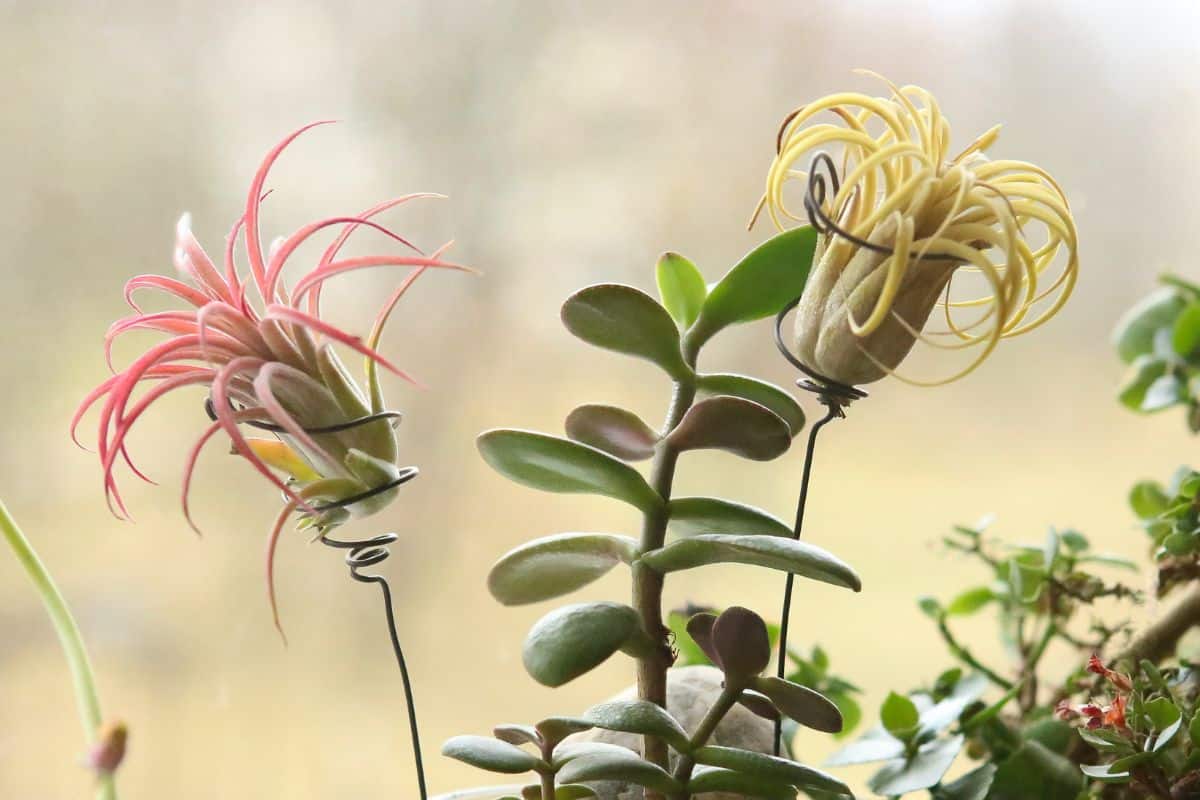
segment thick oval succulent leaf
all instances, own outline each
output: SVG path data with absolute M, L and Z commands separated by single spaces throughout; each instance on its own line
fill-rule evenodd
M 793 437 L 801 431 L 805 423 L 805 416 L 802 408 L 792 395 L 776 385 L 750 377 L 731 373 L 699 374 L 697 381 L 697 389 L 706 396 L 727 395 L 739 397 L 764 406 L 782 418 L 788 425 Z
M 535 724 L 535 728 L 544 741 L 555 751 L 556 761 L 559 754 L 557 748 L 558 743 L 573 734 L 589 730 L 594 726 L 576 718 L 553 716 L 542 720 Z
M 594 790 L 587 786 L 580 784 L 571 784 L 569 785 L 560 785 L 555 788 L 553 800 L 579 800 L 596 797 Z M 542 794 L 540 785 L 531 784 L 523 788 L 520 800 L 542 800 Z
M 719 449 L 756 461 L 772 460 L 786 452 L 791 443 L 791 430 L 783 419 L 763 405 L 742 398 L 722 395 L 699 401 L 690 408 L 676 427 L 666 436 L 666 441 L 678 450 Z
M 662 548 L 643 555 L 641 561 L 661 574 L 715 563 L 742 563 L 790 572 L 799 576 L 860 591 L 861 579 L 849 565 L 819 547 L 793 539 L 774 536 L 704 534 L 673 542 Z
M 660 767 L 639 757 L 631 751 L 626 751 L 627 756 L 611 752 L 591 754 L 572 759 L 564 765 L 557 775 L 557 779 L 564 783 L 578 783 L 594 781 L 616 781 L 632 783 L 666 794 L 677 792 L 683 787 Z
M 565 439 L 535 432 L 512 429 L 494 429 L 481 434 L 476 442 L 485 461 L 497 471 L 515 482 L 546 491 L 562 493 L 594 493 L 625 501 L 644 511 L 655 510 L 663 504 L 661 498 L 634 468 L 595 448 Z
M 430 800 L 492 800 L 496 798 L 517 797 L 522 788 L 521 784 L 520 785 L 478 787 L 467 789 L 455 790 L 432 797 Z
M 780 719 L 780 713 L 768 697 L 754 690 L 747 689 L 742 691 L 738 702 L 756 715 L 772 721 Z
M 712 644 L 720 658 L 719 664 L 726 675 L 741 678 L 756 676 L 766 668 L 770 661 L 771 645 L 765 622 L 755 613 L 743 607 L 733 606 L 722 612 L 715 621 L 711 630 Z
M 660 438 L 659 434 L 632 412 L 614 406 L 595 404 L 587 404 L 574 409 L 568 416 L 565 423 L 566 435 L 572 440 L 594 447 L 618 458 L 630 461 L 642 460 L 652 456 Z
M 537 602 L 570 593 L 590 583 L 607 573 L 619 562 L 631 563 L 638 553 L 638 543 L 630 537 L 603 533 L 561 533 L 533 540 L 507 553 L 492 568 L 488 577 L 488 587 L 494 597 L 503 605 L 519 605 Z
M 792 682 L 772 676 L 758 678 L 752 683 L 753 688 L 769 698 L 781 713 L 804 726 L 827 733 L 839 733 L 843 728 L 843 719 L 840 711 L 834 703 L 816 691 Z
M 505 724 L 496 726 L 493 730 L 493 735 L 500 740 L 515 745 L 532 744 L 540 747 L 542 742 L 541 736 L 533 726 L 518 724 Z
M 612 754 L 618 757 L 639 757 L 627 748 L 612 744 L 600 742 L 571 742 L 559 745 L 555 750 L 553 756 L 553 767 L 557 770 L 570 761 L 575 759 L 598 754 Z
M 1138 356 L 1152 352 L 1154 348 L 1154 337 L 1160 329 L 1172 325 L 1188 303 L 1174 288 L 1162 287 L 1144 298 L 1127 311 L 1118 322 L 1113 335 L 1119 357 L 1126 363 L 1132 362 Z
M 523 660 L 528 673 L 538 682 L 550 687 L 560 686 L 596 667 L 621 648 L 634 633 L 639 623 L 638 615 L 631 607 L 612 602 L 594 602 L 567 606 L 551 612 L 535 623 L 526 639 L 523 650 Z
M 898 759 L 887 764 L 868 780 L 868 787 L 878 795 L 897 796 L 926 789 L 937 784 L 945 774 L 962 748 L 964 736 L 957 735 L 944 739 L 936 739 L 921 746 L 911 759 Z
M 713 629 L 717 619 L 717 615 L 709 612 L 704 612 L 692 615 L 686 623 L 686 630 L 703 652 L 714 665 L 720 667 L 721 663 L 720 655 L 716 649 L 713 639 Z
M 824 772 L 789 760 L 761 753 L 734 748 L 717 746 L 705 746 L 694 751 L 693 757 L 697 763 L 718 767 L 765 779 L 779 781 L 806 790 L 810 789 L 838 794 L 852 794 L 846 784 L 835 777 Z
M 707 767 L 696 770 L 687 785 L 687 792 L 692 795 L 705 795 L 711 793 L 725 793 L 763 800 L 794 800 L 798 793 L 795 787 L 784 781 L 720 768 Z
M 824 762 L 824 766 L 847 766 L 888 760 L 901 756 L 904 752 L 904 743 L 892 736 L 881 725 L 874 728 L 833 754 Z
M 453 737 L 444 743 L 442 750 L 443 755 L 463 762 L 475 767 L 494 772 L 512 774 L 522 773 L 532 770 L 541 763 L 539 759 L 530 753 L 512 744 L 488 737 L 467 735 Z
M 690 748 L 687 734 L 680 724 L 664 709 L 653 703 L 640 700 L 606 702 L 592 707 L 581 718 L 599 728 L 616 731 L 655 736 L 664 740 L 679 753 L 687 752 Z
M 997 769 L 996 764 L 984 764 L 954 781 L 937 787 L 933 792 L 933 800 L 985 800 L 991 788 Z
M 805 226 L 779 234 L 755 248 L 731 269 L 709 292 L 693 329 L 695 335 L 701 342 L 728 325 L 752 321 L 772 316 L 802 293 L 811 267 L 817 236 L 811 227 Z
M 618 284 L 600 284 L 584 288 L 568 298 L 562 307 L 561 318 L 568 330 L 580 339 L 599 347 L 646 359 L 658 365 L 672 377 L 683 378 L 692 375 L 681 354 L 679 332 L 670 314 L 649 295 L 634 287 Z
M 703 534 L 746 534 L 779 536 L 788 538 L 792 537 L 792 529 L 780 519 L 755 507 L 718 498 L 704 497 L 684 497 L 673 499 L 669 502 L 669 525 L 674 532 L 684 536 Z
M 707 295 L 707 286 L 700 272 L 690 260 L 676 253 L 668 252 L 661 256 L 656 266 L 656 281 L 663 304 L 681 328 L 687 328 L 694 322 Z

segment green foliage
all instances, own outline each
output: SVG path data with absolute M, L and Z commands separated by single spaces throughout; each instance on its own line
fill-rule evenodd
M 1119 401 L 1132 410 L 1150 413 L 1181 405 L 1187 408 L 1187 423 L 1193 432 L 1200 431 L 1200 340 L 1200 287 L 1174 277 L 1165 277 L 1163 281 L 1165 285 L 1130 309 L 1119 322 L 1114 336 L 1119 357 L 1130 366 L 1129 373 L 1119 392 Z
M 512 480 L 534 488 L 556 493 L 595 493 L 625 501 L 644 511 L 656 511 L 662 504 L 662 499 L 636 470 L 619 460 L 597 449 L 568 440 L 533 432 L 509 429 L 496 429 L 481 434 L 478 439 L 479 452 L 491 467 Z
M 663 304 L 682 330 L 688 329 L 698 316 L 708 294 L 708 289 L 700 272 L 692 262 L 677 253 L 665 253 L 659 260 L 656 266 L 656 281 Z
M 723 328 L 732 324 L 750 322 L 775 315 L 789 302 L 801 294 L 810 269 L 816 243 L 816 231 L 806 226 L 777 235 L 753 250 L 729 271 L 709 292 L 693 328 L 703 342 Z
M 1129 503 L 1151 542 L 1151 552 L 1158 567 L 1157 593 L 1160 597 L 1169 594 L 1176 586 L 1192 581 L 1196 570 L 1192 568 L 1200 559 L 1200 473 L 1182 466 L 1165 485 L 1152 481 L 1141 481 L 1132 488 L 1129 495 Z
M 526 639 L 523 650 L 523 660 L 528 673 L 538 682 L 551 687 L 560 686 L 589 671 L 623 648 L 637 648 L 640 631 L 640 618 L 631 607 L 611 602 L 593 602 L 562 607 L 546 615 L 534 625 Z
M 624 501 L 642 512 L 641 541 L 615 533 L 566 533 L 538 538 L 505 554 L 489 573 L 489 590 L 504 605 L 534 603 L 568 594 L 605 575 L 619 563 L 629 564 L 641 598 L 669 573 L 714 563 L 740 563 L 783 571 L 859 591 L 862 582 L 849 566 L 817 546 L 793 540 L 791 526 L 764 511 L 720 497 L 670 497 L 676 460 L 693 449 L 720 449 L 746 459 L 764 461 L 783 455 L 806 421 L 802 408 L 788 392 L 767 382 L 734 373 L 697 373 L 699 350 L 719 329 L 772 315 L 801 293 L 811 260 L 816 234 L 805 228 L 778 236 L 751 252 L 709 290 L 692 262 L 676 254 L 663 255 L 655 269 L 662 305 L 636 288 L 606 283 L 577 291 L 563 305 L 561 319 L 571 333 L 591 345 L 656 363 L 674 382 L 674 396 L 661 433 L 634 412 L 612 404 L 585 404 L 572 411 L 565 421 L 566 438 L 512 429 L 490 430 L 479 437 L 479 451 L 490 466 L 513 481 L 548 492 L 597 494 Z M 556 717 L 533 726 L 505 725 L 485 744 L 451 740 L 447 753 L 479 765 L 529 766 L 522 747 L 537 749 L 540 757 L 527 753 L 542 780 L 521 790 L 523 800 L 541 799 L 549 780 L 558 800 L 572 800 L 581 782 L 620 780 L 673 796 L 725 791 L 767 798 L 795 798 L 800 788 L 823 800 L 850 794 L 843 782 L 793 761 L 705 745 L 718 719 L 739 702 L 772 720 L 787 715 L 802 725 L 829 732 L 844 730 L 842 707 L 858 717 L 853 685 L 828 674 L 828 658 L 817 648 L 809 660 L 790 654 L 792 666 L 815 685 L 759 675 L 768 667 L 778 631 L 749 610 L 733 607 L 720 615 L 671 616 L 681 663 L 711 660 L 725 672 L 724 688 L 698 733 L 690 737 L 658 704 L 644 700 L 612 702 L 593 707 L 581 717 Z M 672 641 L 660 635 L 658 617 L 612 601 L 570 605 L 548 613 L 531 628 L 522 653 L 526 669 L 540 683 L 556 687 L 578 678 L 620 650 L 659 670 Z M 662 756 L 644 758 L 624 748 L 562 740 L 570 733 L 589 726 L 639 734 L 686 757 L 671 775 Z M 649 481 L 629 463 L 652 458 Z M 837 701 L 820 694 L 827 687 Z
M 860 591 L 862 581 L 850 566 L 821 548 L 801 541 L 772 536 L 705 534 L 676 541 L 642 556 L 640 562 L 661 574 L 719 563 L 741 563 L 789 572 L 806 578 Z
M 494 597 L 504 605 L 519 605 L 537 602 L 567 594 L 590 583 L 607 573 L 618 563 L 631 563 L 638 555 L 637 541 L 629 537 L 599 533 L 563 533 L 537 539 L 520 546 L 502 557 L 492 568 L 488 577 L 488 587 Z
M 580 290 L 565 301 L 561 313 L 563 323 L 571 333 L 589 344 L 648 360 L 658 365 L 670 376 L 677 379 L 689 378 L 692 372 L 681 354 L 679 332 L 669 313 L 650 296 L 633 287 L 616 284 L 600 284 Z

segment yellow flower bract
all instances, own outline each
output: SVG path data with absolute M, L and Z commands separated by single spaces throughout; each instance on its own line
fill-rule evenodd
M 931 386 L 955 380 L 976 368 L 1003 338 L 1031 331 L 1058 313 L 1072 291 L 1078 274 L 1077 230 L 1065 195 L 1052 177 L 1038 166 L 1021 161 L 988 159 L 983 153 L 998 139 L 998 125 L 952 157 L 950 126 L 930 92 L 915 86 L 898 87 L 885 81 L 892 92 L 888 98 L 850 92 L 833 94 L 796 110 L 784 124 L 761 204 L 779 228 L 810 220 L 789 210 L 784 198 L 784 186 L 793 180 L 808 181 L 807 168 L 814 154 L 824 149 L 841 160 L 841 188 L 826 199 L 821 211 L 855 237 L 891 248 L 868 264 L 854 260 L 861 246 L 832 232 L 820 243 L 813 269 L 834 273 L 814 282 L 837 296 L 802 300 L 801 309 L 810 308 L 810 318 L 797 322 L 813 327 L 810 357 L 851 381 L 864 382 L 893 372 L 916 339 L 946 350 L 978 346 L 977 355 L 955 375 L 934 382 L 907 381 Z M 953 299 L 949 288 L 955 271 L 973 271 L 983 278 L 989 293 L 974 299 Z M 947 330 L 921 332 L 933 306 L 942 306 Z M 870 362 L 869 366 L 846 366 L 848 342 L 853 342 L 854 358 Z M 853 266 L 853 286 L 839 279 Z M 906 289 L 927 299 L 905 300 Z

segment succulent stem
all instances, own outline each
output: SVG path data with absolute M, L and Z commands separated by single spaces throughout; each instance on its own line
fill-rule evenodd
M 94 746 L 98 743 L 103 717 L 91 665 L 81 633 L 61 593 L 44 565 L 16 523 L 4 503 L 0 500 L 0 530 L 40 595 L 64 651 L 71 672 L 80 717 L 89 746 Z M 100 800 L 116 800 L 117 795 L 114 778 L 110 775 L 100 775 L 96 797 Z

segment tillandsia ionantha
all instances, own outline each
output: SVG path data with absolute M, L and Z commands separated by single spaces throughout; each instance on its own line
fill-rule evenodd
M 932 94 L 917 86 L 898 87 L 886 81 L 892 95 L 879 98 L 856 92 L 835 93 L 801 107 L 785 118 L 758 212 L 765 208 L 777 227 L 810 222 L 821 231 L 811 276 L 797 305 L 795 344 L 802 362 L 830 380 L 853 387 L 893 374 L 917 340 L 942 349 L 979 348 L 967 365 L 946 378 L 926 383 L 898 375 L 902 380 L 929 385 L 951 381 L 974 370 L 1003 339 L 1033 330 L 1057 314 L 1072 292 L 1078 269 L 1076 226 L 1064 193 L 1047 171 L 1025 161 L 988 159 L 985 154 L 999 136 L 997 125 L 954 154 L 949 123 Z M 984 283 L 986 295 L 959 299 L 951 282 L 970 273 Z M 784 187 L 796 179 L 806 185 L 803 216 L 791 211 Z M 946 331 L 923 331 L 935 306 L 942 306 Z M 827 147 L 841 149 L 832 157 L 818 151 Z
M 222 268 L 218 268 L 191 232 L 188 214 L 177 223 L 174 263 L 182 278 L 141 274 L 125 283 L 125 298 L 135 313 L 112 324 L 105 337 L 105 354 L 111 369 L 113 340 L 130 331 L 157 331 L 168 336 L 96 387 L 79 405 L 71 424 L 72 437 L 86 411 L 99 404 L 97 446 L 108 504 L 117 516 L 129 516 L 113 474 L 120 459 L 141 478 L 146 478 L 129 457 L 126 438 L 144 412 L 164 395 L 186 386 L 205 386 L 210 392 L 206 407 L 212 421 L 188 453 L 183 474 L 182 505 L 187 521 L 195 528 L 188 502 L 189 485 L 201 449 L 223 431 L 235 452 L 285 495 L 285 503 L 269 533 L 266 562 L 268 592 L 275 624 L 279 626 L 273 579 L 274 552 L 282 530 L 294 512 L 321 537 L 350 517 L 374 514 L 388 504 L 407 475 L 398 462 L 398 447 L 393 425 L 400 415 L 386 409 L 378 367 L 412 380 L 376 350 L 388 319 L 406 290 L 428 269 L 466 269 L 441 259 L 445 246 L 428 255 L 374 218 L 383 212 L 429 194 L 411 194 L 385 201 L 358 214 L 320 219 L 274 241 L 264 254 L 260 230 L 260 209 L 269 172 L 284 149 L 317 122 L 293 132 L 268 152 L 251 182 L 244 210 L 226 241 Z M 326 281 L 364 268 L 401 267 L 410 272 L 382 305 L 366 340 L 344 331 L 321 316 L 321 290 Z M 314 264 L 289 289 L 282 276 L 297 248 L 330 228 L 338 232 Z M 402 247 L 401 253 L 346 256 L 341 252 L 354 231 L 372 229 Z M 134 299 L 135 292 L 154 289 L 187 305 L 180 310 L 144 311 Z M 366 357 L 366 392 L 356 384 L 333 347 L 338 343 Z M 243 423 L 271 432 L 271 436 L 245 436 L 239 428 Z M 236 249 L 241 238 L 250 275 L 237 264 Z M 135 398 L 138 386 L 151 387 Z

